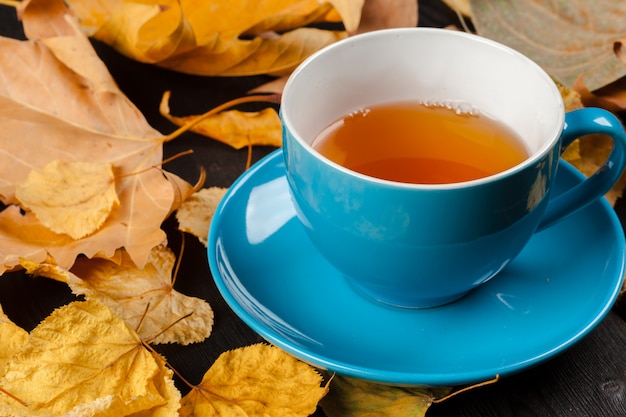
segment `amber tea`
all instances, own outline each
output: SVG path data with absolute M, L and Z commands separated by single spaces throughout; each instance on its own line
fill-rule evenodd
M 530 154 L 517 134 L 503 124 L 483 114 L 473 111 L 460 111 L 456 106 L 427 105 L 417 102 L 398 102 L 371 106 L 352 113 L 337 120 L 321 132 L 312 144 L 315 149 L 329 159 L 350 169 L 366 175 L 399 182 L 422 184 L 437 184 L 462 182 L 481 178 L 507 170 L 527 159 Z

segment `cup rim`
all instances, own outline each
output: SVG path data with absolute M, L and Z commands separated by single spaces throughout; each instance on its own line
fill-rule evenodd
M 409 28 L 393 28 L 376 30 L 348 37 L 333 43 L 315 52 L 305 59 L 290 75 L 283 90 L 280 108 L 280 112 L 283 128 L 288 130 L 290 135 L 314 157 L 321 162 L 352 177 L 371 183 L 402 188 L 426 190 L 447 190 L 465 188 L 484 185 L 498 181 L 534 165 L 545 157 L 559 143 L 565 120 L 565 109 L 562 97 L 553 79 L 534 61 L 517 50 L 496 41 L 477 35 L 469 33 L 440 28 L 411 27 Z M 556 112 L 560 119 L 555 121 L 553 131 L 549 140 L 542 144 L 540 148 L 522 162 L 506 170 L 487 176 L 472 180 L 459 182 L 438 184 L 426 184 L 401 182 L 383 179 L 360 173 L 345 167 L 325 157 L 314 148 L 297 131 L 287 112 L 284 111 L 288 104 L 291 89 L 295 79 L 302 71 L 320 56 L 332 49 L 336 49 L 356 41 L 364 41 L 370 37 L 391 36 L 417 32 L 426 33 L 436 33 L 442 35 L 470 39 L 475 42 L 481 42 L 517 57 L 536 70 L 546 81 L 555 99 L 555 104 L 559 107 Z

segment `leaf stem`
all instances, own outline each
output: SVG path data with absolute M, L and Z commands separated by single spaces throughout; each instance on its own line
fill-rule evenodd
M 165 358 L 156 351 L 149 343 L 145 342 L 142 341 L 143 346 L 151 352 L 156 355 L 157 355 L 162 358 L 165 363 L 184 384 L 193 389 L 197 387 L 196 386 L 192 384 L 186 379 L 168 362 L 166 358 Z
M 165 328 L 155 335 L 152 336 L 143 343 L 149 343 L 151 342 L 171 328 L 178 323 L 183 320 L 193 315 L 193 311 L 192 311 L 183 316 L 180 317 Z
M 433 399 L 431 403 L 440 403 L 449 399 L 457 395 L 470 390 L 495 383 L 499 381 L 499 373 L 493 379 L 489 380 L 469 386 L 459 390 L 453 392 L 443 397 L 437 399 Z
M 8 396 L 14 400 L 18 402 L 25 407 L 28 407 L 28 403 L 27 403 L 11 393 L 4 389 L 0 387 L 0 392 Z M 1 1 L 0 4 L 2 4 Z
M 185 151 L 182 151 L 168 158 L 163 160 L 158 164 L 153 165 L 143 169 L 142 170 L 116 176 L 114 180 L 118 180 L 123 178 L 141 174 L 146 172 L 152 169 L 156 168 L 181 157 L 192 154 L 194 150 L 190 149 Z

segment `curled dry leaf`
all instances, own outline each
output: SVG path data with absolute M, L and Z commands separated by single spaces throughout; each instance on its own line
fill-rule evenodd
M 0 63 L 0 122 L 3 127 L 0 138 L 0 199 L 7 207 L 0 214 L 0 273 L 13 268 L 22 256 L 41 263 L 50 254 L 58 265 L 69 268 L 78 254 L 113 256 L 116 250 L 123 247 L 137 265 L 144 265 L 151 248 L 165 241 L 165 234 L 160 228 L 163 221 L 176 207 L 177 195 L 191 193 L 191 186 L 172 174 L 164 176 L 161 170 L 163 136 L 149 125 L 143 116 L 119 89 L 87 39 L 61 7 L 51 8 L 61 1 L 51 0 L 44 5 L 34 2 L 25 2 L 22 10 L 26 26 L 44 28 L 50 36 L 40 41 L 20 41 L 0 37 L 0 47 L 3 52 Z M 103 225 L 90 235 L 77 239 L 50 230 L 31 213 L 21 214 L 15 193 L 16 187 L 24 182 L 31 170 L 41 169 L 55 159 L 64 163 L 87 162 L 112 164 L 116 179 L 115 190 L 120 203 L 114 207 Z M 56 14 L 30 14 L 37 6 Z
M 248 75 L 289 71 L 311 53 L 347 35 L 343 32 L 317 29 L 305 26 L 314 22 L 327 20 L 326 16 L 334 11 L 330 3 L 313 0 L 275 0 L 259 2 L 255 0 L 217 1 L 181 0 L 165 0 L 158 2 L 130 2 L 115 0 L 105 2 L 94 0 L 69 0 L 68 5 L 78 18 L 84 31 L 89 35 L 111 45 L 122 53 L 136 60 L 183 72 L 204 75 Z M 340 13 L 360 13 L 360 8 L 342 7 Z M 346 22 L 358 22 L 358 16 L 344 16 Z M 37 37 L 36 31 L 26 31 L 28 38 Z M 351 4 L 345 0 L 338 3 Z M 46 10 L 40 10 L 45 16 Z M 273 32 L 273 36 L 266 35 Z
M 179 208 L 176 213 L 176 218 L 178 221 L 180 230 L 190 233 L 195 236 L 206 246 L 210 225 L 216 209 L 219 203 L 224 196 L 228 189 L 219 187 L 209 187 L 211 188 L 202 189 L 195 193 L 184 202 Z
M 185 345 L 202 341 L 211 334 L 213 323 L 213 311 L 207 302 L 199 298 L 187 296 L 173 289 L 172 272 L 176 258 L 169 248 L 159 245 L 152 250 L 144 267 L 140 269 L 136 267 L 125 252 L 121 250 L 119 263 L 106 259 L 95 259 L 78 258 L 70 272 L 55 265 L 41 264 L 23 259 L 21 264 L 29 274 L 43 276 L 67 283 L 75 294 L 84 295 L 87 300 L 95 300 L 105 305 L 139 333 L 140 337 L 153 343 L 177 343 Z
M 442 397 L 450 393 L 451 388 L 445 387 L 396 387 L 335 375 L 330 383 L 329 394 L 322 400 L 321 405 L 325 413 L 329 417 L 424 417 L 427 410 L 435 399 Z
M 200 384 L 192 389 L 181 401 L 180 417 L 200 416 L 204 417 L 231 416 L 301 417 L 308 416 L 314 412 L 319 401 L 327 392 L 326 387 L 321 387 L 322 377 L 312 367 L 294 358 L 276 347 L 263 344 L 257 344 L 223 353 L 205 374 Z
M 34 213 L 44 226 L 56 233 L 66 234 L 75 239 L 79 239 L 96 231 L 105 222 L 114 206 L 119 203 L 115 189 L 115 182 L 111 163 L 65 162 L 56 160 L 50 162 L 40 170 L 34 170 L 30 172 L 24 181 L 16 186 L 15 195 L 22 207 Z
M 206 117 L 199 115 L 179 117 L 170 115 L 169 100 L 170 95 L 167 91 L 163 96 L 160 106 L 160 114 L 178 126 L 184 126 L 193 123 L 200 118 L 202 119 L 190 129 L 202 135 L 210 137 L 228 145 L 236 149 L 240 149 L 249 146 L 262 145 L 280 147 L 282 143 L 281 128 L 281 121 L 276 111 L 272 108 L 268 108 L 255 112 L 244 112 L 236 110 L 225 111 Z
M 91 416 L 117 416 L 142 415 L 177 416 L 180 395 L 172 380 L 172 374 L 161 357 L 145 348 L 139 337 L 132 329 L 105 306 L 95 301 L 72 302 L 56 310 L 31 332 L 25 344 L 10 358 L 0 379 L 0 411 L 0 415 L 21 416 L 78 415 Z
M 626 35 L 626 1 L 602 0 L 591 3 L 583 0 L 575 0 L 564 2 L 556 2 L 549 0 L 516 1 L 512 0 L 492 1 L 470 0 L 472 19 L 478 34 L 499 41 L 516 49 L 533 59 L 562 84 L 572 89 L 579 76 L 588 90 L 593 91 L 609 84 L 626 75 L 626 62 L 616 45 L 621 45 L 622 40 Z

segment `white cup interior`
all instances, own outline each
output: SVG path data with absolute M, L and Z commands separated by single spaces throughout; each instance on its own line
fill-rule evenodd
M 539 66 L 524 56 L 500 44 L 474 35 L 441 29 L 417 28 L 385 30 L 363 34 L 338 42 L 311 56 L 294 71 L 285 88 L 282 100 L 283 122 L 296 138 L 309 145 L 321 130 L 340 117 L 364 106 L 393 101 L 448 101 L 469 103 L 479 111 L 500 121 L 512 128 L 524 141 L 531 155 L 527 164 L 550 150 L 558 139 L 563 126 L 564 111 L 561 96 L 553 81 Z

